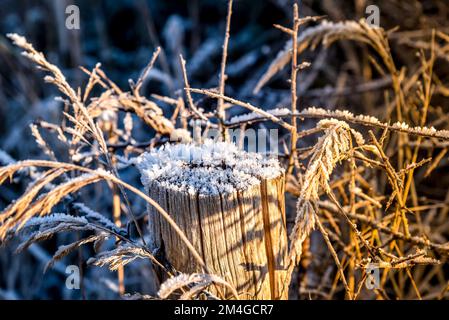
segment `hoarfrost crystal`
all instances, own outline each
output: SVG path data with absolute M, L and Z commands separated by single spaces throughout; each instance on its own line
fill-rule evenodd
M 264 157 L 260 154 L 246 152 L 238 149 L 235 144 L 226 142 L 215 142 L 207 139 L 204 144 L 198 145 L 193 143 L 172 145 L 167 144 L 162 147 L 143 154 L 134 160 L 141 173 L 141 181 L 148 189 L 154 183 L 168 189 L 196 194 L 213 195 L 230 193 L 236 190 L 244 190 L 251 186 L 259 184 L 262 179 L 272 179 L 282 174 L 283 170 L 276 159 Z

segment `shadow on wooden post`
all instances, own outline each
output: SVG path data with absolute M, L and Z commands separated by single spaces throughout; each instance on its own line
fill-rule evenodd
M 287 254 L 288 249 L 284 199 L 284 175 L 271 180 L 265 180 L 259 185 L 253 186 L 246 190 L 219 195 L 190 195 L 185 192 L 169 190 L 154 183 L 149 189 L 149 196 L 155 200 L 170 214 L 202 256 L 207 266 L 216 274 L 233 284 L 243 299 L 288 299 L 288 289 L 281 293 L 285 281 L 289 282 L 289 275 L 286 274 Z M 149 206 L 149 227 L 154 245 L 165 248 L 165 255 L 175 269 L 187 273 L 201 273 L 202 271 L 178 236 L 164 219 L 153 209 Z
M 284 193 L 285 183 L 284 172 L 271 179 L 260 179 L 259 183 L 252 185 L 245 189 L 236 189 L 231 192 L 221 192 L 217 194 L 207 194 L 179 191 L 159 181 L 151 181 L 146 187 L 149 196 L 159 203 L 170 215 L 184 232 L 199 253 L 210 270 L 232 284 L 238 290 L 240 299 L 288 299 L 288 285 L 290 278 L 286 271 L 288 250 Z M 202 270 L 176 233 L 154 208 L 148 206 L 149 228 L 152 246 L 165 249 L 165 256 L 175 269 L 184 273 L 201 273 Z M 227 291 L 227 297 L 232 298 L 231 293 Z M 211 292 L 216 293 L 212 287 Z

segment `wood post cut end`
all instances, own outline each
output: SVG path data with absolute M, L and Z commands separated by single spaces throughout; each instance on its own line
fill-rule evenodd
M 141 155 L 135 162 L 141 173 L 141 179 L 146 188 L 148 194 L 168 212 L 203 258 L 208 268 L 232 284 L 243 298 L 252 299 L 287 299 L 288 294 L 284 284 L 290 279 L 286 272 L 287 242 L 284 196 L 284 170 L 275 158 L 266 158 L 259 154 L 246 152 L 238 149 L 234 144 L 225 142 L 214 142 L 209 140 L 202 144 L 186 144 L 168 145 Z M 148 206 L 150 236 L 154 247 L 165 248 L 166 257 L 177 270 L 186 273 L 202 272 L 186 249 L 180 238 L 155 209 Z

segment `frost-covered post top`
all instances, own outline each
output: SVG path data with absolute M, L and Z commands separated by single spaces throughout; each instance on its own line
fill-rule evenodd
M 244 190 L 254 185 L 260 184 L 263 179 L 273 179 L 278 177 L 284 172 L 277 159 L 268 158 L 256 153 L 249 153 L 238 149 L 235 144 L 226 142 L 215 142 L 207 139 L 203 144 L 199 145 L 194 143 L 173 145 L 167 144 L 162 147 L 143 154 L 134 160 L 140 172 L 142 182 L 147 189 L 153 184 L 172 190 L 187 192 L 191 194 L 210 195 L 226 194 L 238 190 Z

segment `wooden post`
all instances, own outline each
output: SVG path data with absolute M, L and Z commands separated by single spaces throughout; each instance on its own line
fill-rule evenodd
M 165 209 L 181 228 L 200 254 L 210 270 L 234 285 L 242 299 L 288 299 L 289 276 L 286 271 L 288 250 L 285 212 L 284 193 L 285 184 L 284 173 L 280 170 L 278 175 L 267 179 L 261 177 L 246 188 L 236 188 L 226 192 L 210 193 L 203 191 L 188 192 L 171 187 L 163 176 L 145 182 L 148 195 L 155 200 Z M 186 273 L 203 272 L 200 267 L 175 232 L 153 207 L 148 206 L 149 228 L 152 244 L 158 248 L 165 248 L 166 257 L 176 270 Z M 149 166 L 142 163 L 139 167 L 143 173 Z M 210 177 L 205 176 L 205 183 L 213 183 Z M 230 170 L 217 166 L 211 171 L 222 170 Z M 196 170 L 197 166 L 193 169 L 190 165 L 184 170 Z M 250 154 L 239 151 L 239 155 L 245 156 Z M 280 169 L 273 167 L 273 172 Z

